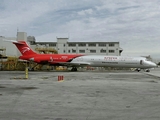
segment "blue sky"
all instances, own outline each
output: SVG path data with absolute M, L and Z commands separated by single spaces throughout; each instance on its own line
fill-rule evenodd
M 122 55 L 135 55 L 133 56 L 150 55 L 156 57 L 160 57 L 160 0 L 93 0 L 30 0 L 0 0 L 0 36 L 5 36 L 7 37 L 16 36 L 17 28 L 21 32 L 27 32 L 27 36 L 35 36 L 37 41 L 56 41 L 56 37 L 69 37 L 69 41 L 95 41 L 120 42 L 120 45 L 123 50 Z

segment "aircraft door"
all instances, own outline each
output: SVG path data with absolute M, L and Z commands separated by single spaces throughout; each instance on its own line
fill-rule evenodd
M 142 60 L 140 60 L 140 65 L 143 65 L 144 63 L 144 61 Z

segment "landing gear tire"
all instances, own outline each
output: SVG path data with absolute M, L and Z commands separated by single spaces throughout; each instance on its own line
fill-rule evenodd
M 74 67 L 70 70 L 73 71 L 77 71 L 77 69 L 78 68 Z
M 140 72 L 142 70 L 138 68 L 138 69 L 135 70 L 138 72 Z

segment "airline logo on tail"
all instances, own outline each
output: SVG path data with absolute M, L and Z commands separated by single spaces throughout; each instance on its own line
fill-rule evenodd
M 23 47 L 22 49 L 22 53 L 24 53 L 31 50 L 29 47 Z

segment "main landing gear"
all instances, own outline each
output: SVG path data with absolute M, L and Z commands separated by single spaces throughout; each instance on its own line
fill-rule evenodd
M 77 70 L 77 68 L 76 67 L 72 67 L 71 71 L 72 71 L 76 72 Z

